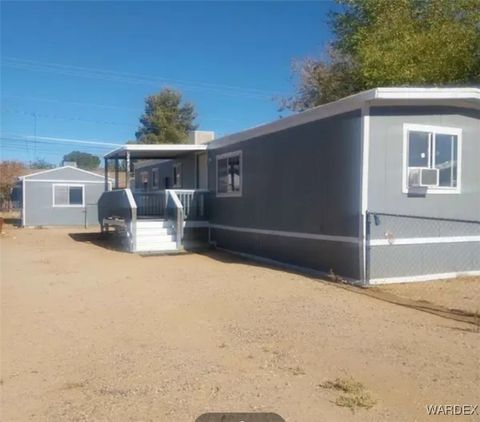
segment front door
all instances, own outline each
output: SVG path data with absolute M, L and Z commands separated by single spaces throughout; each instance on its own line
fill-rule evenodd
M 207 166 L 208 166 L 207 159 L 207 153 L 201 153 L 196 156 L 196 167 L 197 171 L 196 178 L 196 189 L 208 189 Z

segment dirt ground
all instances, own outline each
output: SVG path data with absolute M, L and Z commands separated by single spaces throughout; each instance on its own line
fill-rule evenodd
M 472 313 L 477 313 L 480 319 L 480 277 L 466 277 L 464 278 L 445 280 L 440 280 L 433 282 L 411 283 L 407 283 L 384 285 L 379 288 L 380 291 L 392 293 L 398 296 L 427 303 L 434 303 L 453 310 L 461 310 Z
M 435 420 L 426 414 L 426 404 L 480 404 L 480 335 L 474 326 L 379 300 L 334 284 L 214 252 L 199 254 L 143 257 L 109 249 L 96 233 L 80 229 L 16 229 L 8 225 L 1 239 L 1 381 L 3 421 L 192 421 L 206 411 L 276 412 L 288 421 L 412 421 Z M 479 279 L 384 287 L 387 292 L 475 312 L 480 300 Z M 340 392 L 322 387 L 325 382 L 350 377 L 363 384 L 377 403 L 372 408 L 353 410 L 335 404 Z M 453 419 L 457 420 L 479 420 L 478 416 Z

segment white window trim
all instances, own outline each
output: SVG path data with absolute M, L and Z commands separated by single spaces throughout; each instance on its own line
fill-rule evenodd
M 408 136 L 409 131 L 427 132 L 436 134 L 457 135 L 457 186 L 453 188 L 451 187 L 429 187 L 425 188 L 427 194 L 457 194 L 461 193 L 462 156 L 462 129 L 460 128 L 415 124 L 405 123 L 403 126 L 403 148 L 402 171 L 402 193 L 406 194 L 412 191 L 412 189 L 408 187 Z
M 84 208 L 85 206 L 85 185 L 81 184 L 67 183 L 54 183 L 56 184 L 52 184 L 52 203 L 53 207 L 57 208 Z M 66 205 L 56 204 L 55 201 L 55 186 L 80 187 L 82 188 L 82 204 L 75 204 L 71 205 L 71 204 Z
M 176 163 L 172 165 L 172 187 L 173 189 L 182 188 L 183 181 L 183 177 L 182 170 L 183 170 L 181 161 Z M 178 169 L 176 170 L 177 175 L 179 174 L 178 170 L 179 167 L 180 169 L 180 184 L 177 184 L 174 175 L 175 177 L 175 173 L 174 169 Z
M 231 152 L 222 154 L 216 156 L 216 170 L 215 174 L 216 178 L 216 197 L 241 197 L 243 190 L 243 155 L 241 150 Z M 239 191 L 233 192 L 220 193 L 218 190 L 218 170 L 219 172 L 218 164 L 219 160 L 227 158 L 234 157 L 239 156 L 240 178 L 239 185 Z

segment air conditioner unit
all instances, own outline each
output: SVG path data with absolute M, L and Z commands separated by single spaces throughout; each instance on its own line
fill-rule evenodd
M 439 184 L 439 170 L 430 168 L 409 168 L 408 175 L 409 187 L 437 187 Z

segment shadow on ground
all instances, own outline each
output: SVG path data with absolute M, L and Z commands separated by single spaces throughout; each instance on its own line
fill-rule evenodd
M 90 233 L 69 233 L 70 238 L 77 242 L 90 244 L 106 249 L 121 252 L 126 252 L 126 247 L 125 249 L 124 243 L 121 238 L 114 233 L 88 232 Z
M 21 225 L 21 219 L 19 218 L 3 218 L 3 221 L 5 225 L 11 225 L 16 227 L 20 227 Z
M 372 287 L 358 286 L 342 282 L 341 278 L 335 277 L 330 278 L 326 275 L 320 275 L 316 272 L 307 270 L 294 269 L 271 263 L 258 261 L 250 258 L 239 256 L 229 253 L 212 249 L 212 250 L 199 252 L 203 255 L 223 263 L 228 263 L 251 265 L 305 276 L 315 281 L 320 282 L 355 293 L 364 295 L 379 300 L 400 306 L 442 317 L 448 319 L 469 324 L 474 326 L 471 332 L 477 332 L 480 325 L 480 315 L 461 309 L 449 308 L 423 300 L 415 300 L 403 297 L 384 291 L 377 287 Z M 470 329 L 465 330 L 470 331 Z

